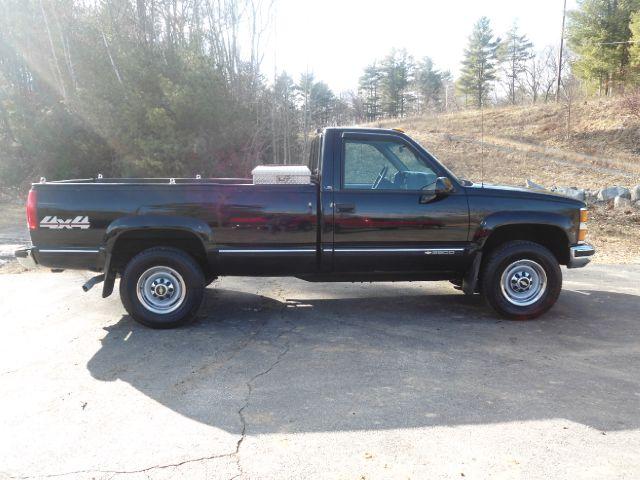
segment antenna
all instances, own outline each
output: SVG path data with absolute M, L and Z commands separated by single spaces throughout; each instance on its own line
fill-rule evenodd
M 483 99 L 481 94 L 480 100 L 481 122 L 481 185 L 484 189 L 484 110 L 483 106 L 484 104 Z

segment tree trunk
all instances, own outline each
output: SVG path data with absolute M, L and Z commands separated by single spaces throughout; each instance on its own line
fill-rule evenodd
M 67 98 L 66 91 L 64 84 L 64 81 L 56 52 L 51 33 L 48 20 L 44 6 L 42 0 L 40 0 L 40 6 L 44 21 L 50 47 L 53 59 L 54 64 L 57 74 L 57 79 L 61 95 L 66 103 Z
M 123 82 L 117 67 L 113 58 L 111 54 L 107 40 L 103 30 L 101 30 L 101 34 L 111 65 L 114 71 L 116 77 L 118 81 L 123 86 Z

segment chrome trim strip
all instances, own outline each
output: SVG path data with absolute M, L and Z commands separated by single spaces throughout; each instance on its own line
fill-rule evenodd
M 465 248 L 336 248 L 335 251 L 338 252 L 405 252 L 459 252 L 463 252 Z
M 38 249 L 39 254 L 40 253 L 90 253 L 95 254 L 99 253 L 99 249 Z
M 219 249 L 217 253 L 280 253 L 314 253 L 317 251 L 314 249 Z
M 371 252 L 430 252 L 434 253 L 451 252 L 463 252 L 465 248 L 396 248 L 391 247 L 387 248 L 322 248 L 323 252 L 335 252 L 356 253 L 360 252 L 364 253 Z M 316 249 L 219 249 L 217 253 L 228 253 L 232 254 L 237 253 L 315 253 Z

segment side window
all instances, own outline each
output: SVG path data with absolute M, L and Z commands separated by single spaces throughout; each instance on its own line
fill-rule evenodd
M 411 148 L 401 142 L 390 140 L 351 140 L 347 139 L 344 143 L 344 173 L 343 188 L 348 189 L 406 190 L 426 190 L 434 186 L 437 175 Z
M 373 143 L 355 140 L 346 140 L 344 146 L 344 188 L 351 189 L 371 189 L 381 172 L 384 172 L 384 179 L 390 181 L 398 170 L 376 147 Z

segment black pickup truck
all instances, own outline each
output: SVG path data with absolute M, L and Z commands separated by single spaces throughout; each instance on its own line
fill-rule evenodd
M 26 213 L 33 246 L 17 250 L 16 257 L 24 264 L 36 264 L 53 269 L 82 269 L 102 273 L 83 285 L 85 290 L 103 280 L 102 297 L 110 296 L 118 276 L 120 295 L 127 312 L 136 320 L 155 329 L 180 326 L 193 318 L 201 303 L 205 286 L 220 276 L 293 276 L 311 281 L 373 281 L 448 280 L 467 294 L 480 293 L 499 314 L 512 319 L 531 319 L 544 313 L 556 302 L 562 286 L 561 264 L 571 268 L 585 266 L 595 251 L 585 241 L 587 213 L 583 202 L 546 192 L 476 184 L 458 178 L 402 131 L 381 129 L 327 128 L 314 139 L 310 150 L 308 182 L 300 184 L 257 184 L 250 179 L 198 178 L 184 179 L 111 179 L 103 178 L 34 183 L 29 194 Z

